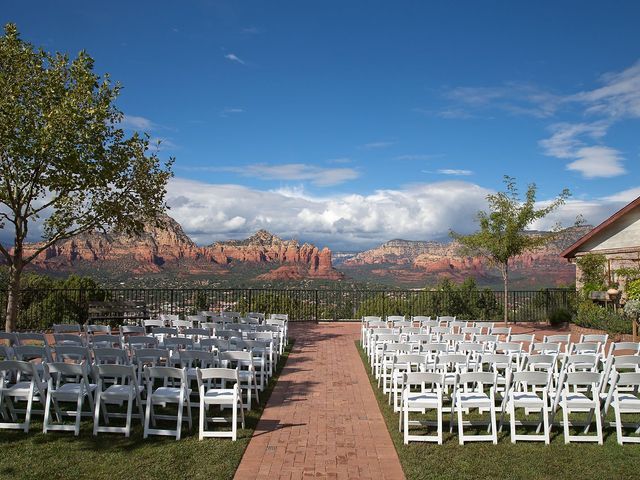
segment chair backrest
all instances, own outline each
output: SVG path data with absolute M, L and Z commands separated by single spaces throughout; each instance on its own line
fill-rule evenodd
M 395 369 L 400 367 L 405 368 L 410 368 L 414 366 L 420 369 L 426 369 L 427 359 L 425 355 L 415 354 L 399 354 L 394 357 L 393 362 L 393 368 Z
M 40 379 L 34 364 L 30 362 L 17 360 L 2 360 L 0 363 L 0 372 L 3 374 L 0 377 L 0 381 L 18 377 L 16 374 L 17 373 L 26 375 Z
M 0 331 L 0 345 L 5 344 L 10 347 L 19 344 L 18 338 L 16 334 L 11 332 Z
M 54 343 L 57 345 L 70 345 L 85 346 L 84 338 L 79 335 L 75 334 L 59 333 L 54 333 Z
M 220 352 L 218 356 L 221 363 L 222 362 L 226 362 L 233 366 L 247 367 L 246 366 L 253 367 L 253 356 L 251 352 L 247 351 L 227 351 L 225 352 Z
M 135 368 L 133 365 L 118 364 L 99 364 L 95 366 L 94 370 L 96 377 L 100 380 L 105 380 L 113 381 L 115 378 L 121 384 L 128 384 L 137 387 L 137 378 Z
M 589 386 L 594 385 L 599 386 L 602 379 L 602 374 L 598 372 L 582 371 L 578 372 L 570 372 L 566 373 L 564 381 L 565 385 L 570 387 Z M 598 390 L 596 387 L 596 393 Z
M 143 325 L 145 329 L 157 327 L 162 327 L 166 326 L 166 323 L 164 319 L 160 318 L 158 319 L 149 319 L 143 320 Z
M 173 336 L 177 336 L 178 334 L 178 329 L 175 327 L 152 327 L 151 332 L 152 336 L 162 337 Z
M 485 347 L 482 343 L 468 342 L 461 342 L 457 344 L 457 352 L 468 354 L 469 353 L 481 353 L 485 351 Z
M 185 317 L 186 321 L 187 321 L 191 322 L 193 326 L 196 326 L 201 324 L 202 323 L 207 321 L 207 317 L 202 315 L 188 315 Z
M 193 339 L 188 337 L 168 337 L 164 339 L 164 344 L 165 348 L 172 350 L 189 350 L 193 349 Z
M 212 352 L 199 350 L 181 350 L 179 353 L 179 357 L 180 365 L 184 367 L 191 368 L 198 366 L 201 368 L 205 368 L 214 367 L 216 360 Z
M 622 352 L 627 352 L 627 354 L 640 355 L 640 342 L 612 342 L 609 348 L 608 356 L 619 354 Z
M 509 369 L 512 364 L 512 357 L 510 354 L 502 353 L 486 353 L 481 356 L 479 361 L 480 363 L 480 370 L 484 370 L 484 366 L 487 365 L 490 371 L 496 371 L 504 369 Z
M 52 328 L 54 333 L 77 333 L 77 334 L 81 333 L 81 328 L 80 324 L 74 323 L 76 324 L 54 324 Z
M 148 383 L 151 383 L 153 379 L 163 379 L 167 380 L 171 379 L 175 380 L 180 379 L 182 388 L 186 388 L 187 381 L 186 368 L 181 368 L 162 366 L 148 366 L 144 371 L 145 377 Z
M 496 335 L 509 337 L 511 334 L 511 327 L 494 327 L 496 326 L 492 327 L 489 333 L 493 335 Z
M 120 325 L 119 332 L 122 338 L 126 341 L 127 337 L 131 335 L 146 335 L 146 330 L 144 326 L 134 325 Z
M 495 345 L 499 340 L 499 336 L 497 335 L 485 334 L 482 334 L 478 335 L 474 335 L 473 337 L 473 341 L 475 342 L 484 344 L 486 347 L 490 346 L 492 350 L 495 346 Z
M 523 348 L 521 343 L 511 342 L 497 342 L 494 350 L 498 353 L 502 353 L 519 354 L 522 352 Z
M 94 348 L 93 350 L 94 360 L 97 365 L 105 364 L 109 364 L 126 365 L 130 364 L 130 360 L 127 351 L 121 348 L 113 348 L 109 347 L 107 348 Z
M 452 334 L 452 331 L 450 327 L 446 326 L 434 326 L 430 328 L 430 333 L 440 335 L 448 334 Z
M 141 370 L 143 365 L 157 366 L 159 364 L 167 364 L 170 358 L 170 352 L 164 349 L 150 348 L 143 348 L 141 349 L 134 350 L 133 355 L 133 359 Z
M 75 363 L 80 363 L 85 362 L 90 365 L 92 359 L 90 350 L 86 347 L 82 346 L 68 345 L 56 345 L 53 349 L 56 362 L 60 362 L 71 361 Z
M 225 381 L 233 382 L 239 385 L 239 374 L 237 369 L 233 368 L 196 368 L 196 375 L 199 388 L 203 388 L 205 381 L 207 381 L 215 385 L 217 380 L 222 380 L 223 386 Z
M 539 342 L 537 343 L 533 343 L 530 347 L 530 353 L 537 354 L 539 353 L 550 354 L 552 353 L 556 355 L 560 353 L 561 343 L 543 342 Z
M 207 328 L 187 328 L 183 330 L 183 335 L 197 339 L 200 338 L 206 338 L 211 336 L 211 331 Z
M 110 327 L 106 325 L 90 324 L 85 324 L 84 327 L 85 333 L 89 334 L 102 333 L 107 334 L 111 334 L 111 327 Z
M 87 385 L 90 383 L 88 379 L 88 364 L 84 362 L 79 363 L 75 363 L 57 362 L 45 363 L 45 377 L 49 378 L 50 386 L 54 385 L 58 386 L 64 383 L 79 383 L 78 378 L 82 384 L 83 381 Z
M 127 344 L 131 350 L 145 348 L 153 348 L 157 347 L 159 342 L 157 338 L 153 336 L 129 336 L 127 340 Z
M 205 338 L 200 340 L 200 348 L 203 350 L 207 350 L 212 351 L 214 348 L 219 351 L 225 351 L 230 349 L 230 341 L 225 339 L 217 338 Z
M 48 341 L 46 335 L 42 333 L 36 332 L 22 332 L 17 334 L 18 341 L 20 345 L 27 345 L 31 344 L 36 343 L 42 346 L 48 346 Z
M 390 315 L 386 317 L 387 322 L 405 321 L 406 320 L 405 316 L 401 315 Z
M 497 382 L 497 373 L 495 372 L 475 371 L 477 372 L 465 372 L 457 374 L 456 383 L 456 390 L 462 387 L 465 390 L 477 391 L 482 392 L 486 387 L 488 385 L 495 389 Z
M 619 355 L 617 356 L 611 356 L 609 361 L 612 363 L 611 368 L 618 372 L 625 370 L 633 370 L 640 373 L 640 356 L 636 355 Z
M 439 322 L 444 322 L 448 323 L 456 320 L 456 316 L 438 316 L 437 318 Z
M 604 345 L 607 343 L 609 336 L 608 334 L 582 334 L 580 338 L 580 343 L 590 342 L 595 343 L 600 343 L 598 344 Z
M 569 354 L 582 354 L 595 353 L 599 353 L 601 349 L 602 344 L 595 342 L 581 342 L 579 343 L 574 343 L 570 344 L 568 351 Z
M 449 372 L 457 372 L 463 370 L 467 368 L 469 359 L 466 354 L 452 353 L 442 353 L 437 356 L 436 361 L 436 369 L 440 371 Z
M 122 338 L 118 335 L 104 334 L 102 335 L 93 335 L 90 343 L 93 348 L 108 348 L 115 347 L 122 348 Z
M 288 321 L 289 319 L 289 314 L 281 313 L 274 313 L 270 314 L 269 320 L 279 320 Z
M 574 354 L 568 355 L 564 358 L 563 369 L 568 372 L 572 372 L 576 370 L 590 370 L 595 371 L 597 370 L 600 357 L 599 354 L 586 353 L 588 354 Z
M 179 315 L 175 314 L 160 314 L 158 318 L 164 322 L 164 324 L 169 324 L 173 321 L 175 320 L 179 320 Z
M 535 342 L 535 334 L 514 334 L 509 337 L 509 341 L 512 342 L 524 344 L 524 343 L 531 344 Z
M 570 338 L 571 338 L 570 334 L 555 334 L 557 335 L 552 335 L 544 336 L 543 341 L 543 342 L 556 343 L 567 345 L 571 342 Z
M 404 382 L 405 388 L 409 388 L 418 385 L 422 387 L 429 388 L 435 387 L 437 390 L 441 390 L 445 383 L 445 377 L 443 373 L 427 372 L 408 372 L 404 374 Z
M 49 346 L 27 345 L 21 345 L 14 347 L 13 352 L 15 356 L 16 360 L 23 361 L 39 360 L 41 362 L 48 362 L 52 361 L 51 352 Z
M 557 359 L 557 355 L 551 354 L 530 354 L 525 356 L 523 362 L 523 368 L 530 371 L 536 371 L 541 370 L 552 371 L 555 366 Z
M 551 372 L 533 371 L 518 371 L 512 373 L 510 387 L 518 391 L 528 390 L 528 387 L 544 387 L 544 389 L 548 391 L 551 386 Z
M 193 322 L 189 320 L 185 320 L 175 319 L 170 322 L 171 326 L 178 329 L 192 328 L 194 327 L 194 323 Z
M 417 322 L 421 324 L 424 322 L 431 321 L 431 317 L 430 316 L 418 315 L 416 316 L 412 316 L 411 318 L 413 322 Z

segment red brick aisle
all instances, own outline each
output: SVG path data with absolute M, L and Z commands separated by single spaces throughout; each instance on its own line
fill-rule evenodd
M 236 473 L 235 479 L 290 479 L 316 477 L 324 478 L 397 479 L 404 478 L 400 463 L 375 398 L 354 342 L 359 336 L 359 323 L 335 324 L 292 324 L 289 335 L 296 337 L 294 348 L 272 394 Z

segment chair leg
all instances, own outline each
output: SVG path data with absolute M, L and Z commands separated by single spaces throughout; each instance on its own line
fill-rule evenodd
M 33 403 L 33 384 L 32 382 L 31 390 L 29 393 L 28 401 L 27 402 L 27 406 L 23 431 L 26 433 L 28 433 L 30 425 L 31 416 Z
M 46 398 L 44 415 L 43 426 L 43 433 L 47 434 L 48 430 L 50 413 L 51 399 L 51 394 L 50 390 L 47 390 L 47 394 Z
M 206 413 L 205 405 L 203 399 L 200 400 L 199 415 L 199 440 L 203 440 L 204 436 L 205 420 Z M 234 408 L 235 410 L 235 405 Z
M 566 444 L 570 443 L 569 436 L 570 432 L 569 431 L 569 426 L 568 409 L 565 404 L 562 409 L 563 411 L 564 436 L 565 445 Z
M 133 403 L 134 399 L 132 390 L 130 391 L 128 400 L 127 405 L 126 419 L 125 432 L 125 438 L 128 438 L 130 435 L 132 419 L 132 413 Z
M 77 404 L 76 417 L 75 423 L 74 434 L 75 436 L 79 436 L 80 430 L 80 425 L 82 413 L 82 408 L 83 404 L 84 396 L 81 392 L 78 396 Z
M 187 411 L 188 425 L 190 431 L 192 428 L 192 415 L 191 408 L 190 395 L 188 394 L 186 395 Z
M 458 427 L 459 443 L 460 445 L 464 445 L 464 436 L 463 421 L 463 417 L 462 406 L 458 403 L 457 407 Z
M 621 414 L 617 405 L 615 407 L 614 405 L 614 410 L 616 422 L 616 432 L 618 444 L 623 445 L 623 431 Z
M 96 402 L 95 400 L 93 419 L 94 420 L 93 431 L 93 435 L 95 436 L 98 434 L 99 420 L 101 401 L 101 394 L 100 389 L 99 389 L 96 394 Z
M 148 434 L 150 418 L 152 414 L 152 396 L 150 393 L 147 397 L 146 412 L 144 418 L 144 429 L 143 438 L 147 439 L 148 435 Z
M 515 405 L 513 400 L 512 400 L 508 403 L 510 403 L 509 407 L 510 423 L 510 429 L 511 443 L 515 444 L 516 442 L 516 430 Z
M 178 403 L 177 424 L 176 436 L 176 440 L 180 440 L 181 431 L 182 419 L 183 417 L 184 399 L 182 395 L 181 396 Z
M 550 444 L 550 434 L 549 413 L 546 404 L 543 408 L 543 424 L 544 428 L 545 444 L 548 445 Z
M 440 400 L 438 405 L 437 412 L 437 422 L 438 444 L 441 445 L 443 444 L 443 415 L 442 400 Z
M 236 441 L 237 437 L 237 414 L 238 406 L 237 402 L 234 402 L 234 405 L 232 409 L 232 441 Z

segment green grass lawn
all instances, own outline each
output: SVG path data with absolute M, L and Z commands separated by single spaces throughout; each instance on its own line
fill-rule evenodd
M 614 429 L 605 428 L 605 445 L 573 443 L 565 446 L 561 428 L 556 426 L 552 431 L 552 443 L 546 447 L 543 442 L 520 442 L 512 445 L 508 433 L 508 424 L 498 436 L 500 442 L 496 445 L 489 443 L 468 443 L 460 447 L 457 436 L 448 433 L 448 415 L 445 415 L 445 439 L 443 445 L 413 442 L 406 446 L 398 429 L 398 416 L 387 402 L 387 398 L 378 387 L 369 367 L 366 354 L 356 342 L 363 362 L 367 371 L 381 411 L 386 422 L 407 479 L 577 479 L 588 478 L 611 479 L 637 479 L 640 474 L 640 444 L 618 446 Z
M 2 454 L 0 465 L 0 479 L 55 479 L 78 478 L 105 479 L 129 478 L 136 479 L 229 479 L 233 477 L 262 412 L 293 345 L 293 340 L 280 361 L 267 389 L 261 393 L 261 405 L 246 415 L 246 428 L 238 431 L 238 440 L 206 438 L 202 441 L 198 440 L 197 409 L 193 408 L 194 426 L 189 432 L 185 423 L 182 432 L 183 438 L 178 442 L 172 437 L 151 436 L 146 440 L 142 438 L 142 427 L 138 421 L 129 439 L 120 434 L 100 433 L 96 438 L 92 434 L 93 423 L 88 420 L 83 422 L 80 437 L 74 437 L 72 432 L 52 432 L 45 435 L 42 431 L 41 416 L 36 416 L 29 433 L 5 430 L 0 431 L 0 450 Z

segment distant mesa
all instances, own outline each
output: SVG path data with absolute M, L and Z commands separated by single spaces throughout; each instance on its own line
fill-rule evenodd
M 166 215 L 163 219 L 164 226 L 147 225 L 141 235 L 132 237 L 118 232 L 89 232 L 55 244 L 41 253 L 34 262 L 35 267 L 48 270 L 73 270 L 76 266 L 96 264 L 108 270 L 141 274 L 158 272 L 168 269 L 180 268 L 181 273 L 222 273 L 233 264 L 249 263 L 276 267 L 262 276 L 270 280 L 279 280 L 312 278 L 336 280 L 343 278 L 343 274 L 333 268 L 330 249 L 319 250 L 316 246 L 306 243 L 301 245 L 295 240 L 284 240 L 264 230 L 260 230 L 246 240 L 231 240 L 200 247 L 193 242 L 174 219 Z M 34 253 L 41 243 L 26 245 L 25 256 Z

